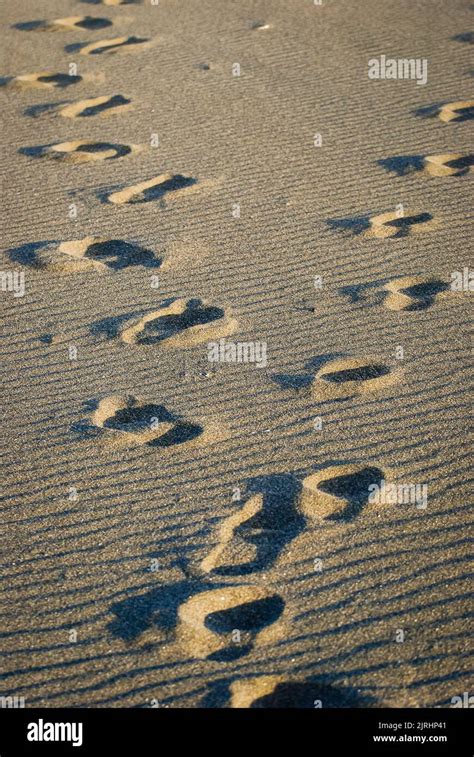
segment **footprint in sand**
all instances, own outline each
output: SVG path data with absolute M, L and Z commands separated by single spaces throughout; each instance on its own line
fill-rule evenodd
M 25 148 L 20 148 L 19 152 L 30 157 L 58 160 L 65 163 L 74 163 L 74 164 L 107 160 L 112 160 L 120 158 L 140 152 L 143 148 L 138 145 L 117 144 L 105 142 L 94 142 L 82 140 L 76 140 L 74 141 L 48 145 Z
M 280 675 L 265 675 L 252 678 L 243 678 L 232 682 L 228 688 L 229 694 L 228 700 L 230 708 L 296 708 L 300 709 L 320 707 L 325 708 L 358 707 L 369 706 L 373 702 L 372 698 L 360 695 L 356 690 L 345 687 L 339 687 L 316 681 L 292 681 Z
M 14 77 L 4 77 L 0 82 L 0 86 L 5 86 L 15 89 L 44 89 L 63 88 L 79 82 L 83 79 L 78 75 L 71 75 L 62 73 L 44 72 L 37 72 L 35 73 L 21 75 Z
M 438 227 L 438 223 L 429 212 L 407 211 L 405 210 L 402 216 L 398 211 L 385 213 L 369 218 L 370 228 L 365 232 L 365 236 L 369 238 L 398 238 L 433 230 Z
M 439 111 L 439 116 L 440 120 L 446 123 L 453 121 L 458 122 L 462 122 L 468 120 L 472 120 L 474 117 L 474 100 L 458 101 L 444 105 Z
M 196 179 L 191 177 L 178 174 L 165 173 L 159 176 L 113 193 L 107 196 L 107 201 L 111 203 L 120 205 L 124 204 L 143 203 L 162 199 L 170 194 L 182 196 L 196 189 L 198 183 Z
M 43 31 L 52 32 L 61 31 L 82 30 L 89 31 L 102 29 L 111 26 L 113 22 L 110 19 L 87 16 L 75 16 L 52 20 L 53 21 L 40 20 L 15 24 L 13 27 L 23 31 Z
M 396 239 L 410 235 L 434 230 L 439 227 L 439 222 L 429 213 L 416 210 L 408 210 L 404 209 L 384 213 L 374 216 L 363 216 L 338 219 L 327 219 L 328 226 L 335 231 L 353 235 L 361 235 L 367 238 L 377 238 L 381 239 L 390 238 Z
M 372 509 L 378 506 L 369 503 L 369 498 L 371 491 L 369 487 L 376 484 L 380 486 L 382 480 L 386 481 L 388 477 L 386 473 L 377 467 L 367 465 L 341 464 L 325 468 L 305 478 L 302 483 L 302 488 L 299 500 L 299 507 L 301 511 L 308 519 L 317 518 L 326 520 L 348 522 L 357 517 L 363 508 Z
M 304 519 L 296 506 L 297 498 L 296 490 L 286 492 L 275 490 L 252 496 L 238 512 L 225 519 L 218 529 L 216 546 L 200 564 L 200 572 L 221 575 L 246 575 L 266 568 L 274 562 L 287 544 L 297 537 L 304 527 L 305 523 Z
M 383 166 L 386 170 L 395 173 L 399 176 L 406 175 L 413 172 L 420 172 L 427 175 L 439 177 L 460 176 L 469 172 L 472 165 L 474 165 L 474 154 L 448 153 L 428 155 L 396 156 L 378 161 L 379 165 Z
M 220 422 L 196 419 L 192 420 L 183 419 L 167 410 L 165 406 L 152 403 L 141 404 L 134 396 L 113 395 L 100 400 L 87 423 L 81 422 L 73 426 L 74 430 L 96 438 L 106 448 L 119 448 L 145 445 L 149 447 L 164 449 L 179 447 L 207 447 L 228 438 L 229 434 L 227 427 Z
M 370 484 L 378 484 L 387 477 L 378 467 L 366 465 L 342 464 L 326 468 L 305 478 L 301 485 L 294 476 L 276 476 L 280 481 L 280 486 L 275 482 L 268 492 L 251 496 L 240 510 L 224 520 L 217 531 L 217 544 L 199 565 L 199 574 L 210 574 L 224 576 L 242 576 L 259 571 L 273 564 L 286 546 L 304 530 L 307 520 L 318 518 L 348 522 L 356 517 L 367 504 L 370 492 Z
M 159 345 L 164 347 L 177 348 L 185 348 L 230 335 L 237 329 L 238 322 L 222 308 L 206 303 L 199 299 L 177 299 L 157 310 L 152 311 L 137 319 L 125 323 L 120 333 L 120 338 L 124 343 L 145 346 Z
M 97 5 L 102 4 L 108 6 L 113 6 L 133 4 L 140 4 L 143 0 L 80 0 L 80 2 L 89 4 L 93 4 Z
M 107 239 L 96 237 L 87 237 L 80 240 L 74 240 L 54 245 L 48 242 L 28 244 L 9 251 L 11 259 L 19 263 L 58 274 L 70 274 L 93 270 L 102 273 L 109 270 L 116 271 L 131 266 L 143 266 L 149 268 L 158 268 L 161 264 L 161 260 L 156 258 L 152 251 L 133 243 L 117 239 Z
M 282 632 L 282 625 L 279 621 L 284 610 L 285 604 L 281 596 L 267 587 L 260 587 L 253 585 L 225 586 L 199 593 L 180 606 L 178 613 L 178 638 L 193 656 L 219 661 L 228 661 L 237 659 L 250 652 L 254 645 L 261 643 L 272 643 Z
M 401 380 L 403 373 L 402 369 L 391 366 L 376 358 L 348 358 L 329 361 L 317 372 L 312 382 L 311 389 L 313 396 L 319 400 L 327 400 L 347 398 L 360 394 L 371 393 L 383 390 L 397 383 Z
M 35 118 L 45 115 L 58 115 L 65 118 L 106 117 L 124 112 L 132 108 L 131 100 L 121 95 L 107 95 L 71 103 L 63 103 L 45 104 L 31 107 L 26 110 L 24 114 Z
M 446 123 L 453 121 L 460 122 L 474 119 L 474 100 L 465 100 L 447 103 L 439 102 L 413 110 L 414 115 L 423 118 L 433 118 L 437 116 L 442 121 Z
M 92 427 L 100 430 L 103 439 L 109 446 L 116 447 L 135 445 L 146 445 L 156 447 L 167 447 L 184 444 L 193 440 L 202 435 L 204 430 L 200 424 L 190 422 L 181 419 L 171 413 L 163 405 L 149 404 L 141 404 L 132 396 L 113 395 L 100 401 L 91 418 Z
M 141 38 L 133 36 L 125 37 L 126 36 L 109 39 L 96 41 L 83 44 L 74 44 L 66 46 L 65 51 L 69 53 L 73 53 L 78 52 L 82 55 L 95 55 L 104 54 L 109 55 L 121 52 L 132 52 L 147 47 L 151 42 L 150 38 Z
M 439 299 L 450 294 L 451 290 L 450 284 L 437 277 L 411 276 L 394 279 L 386 283 L 383 288 L 387 294 L 384 305 L 390 310 L 397 311 L 406 311 L 411 312 L 427 309 Z

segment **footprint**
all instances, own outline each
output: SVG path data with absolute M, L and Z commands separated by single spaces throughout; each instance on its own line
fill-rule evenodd
M 59 160 L 66 163 L 75 163 L 92 162 L 117 159 L 125 156 L 138 153 L 142 149 L 141 146 L 135 145 L 116 144 L 104 142 L 93 142 L 82 140 L 73 141 L 50 145 L 39 146 L 28 148 L 20 148 L 19 152 L 31 157 L 52 159 Z
M 296 499 L 296 489 L 285 491 L 276 490 L 252 496 L 238 512 L 225 519 L 218 529 L 218 544 L 200 564 L 201 572 L 222 575 L 244 575 L 264 569 L 273 563 L 286 545 L 300 533 L 304 526 L 304 519 L 295 507 Z
M 77 240 L 60 243 L 58 250 L 60 254 L 68 256 L 70 262 L 74 265 L 83 263 L 83 270 L 92 269 L 102 271 L 109 269 L 118 270 L 131 266 L 160 267 L 161 261 L 155 257 L 153 252 L 136 244 L 117 239 L 107 239 L 96 237 L 87 237 L 81 240 Z
M 236 680 L 230 684 L 230 708 L 296 708 L 300 709 L 309 708 L 348 708 L 369 706 L 373 701 L 370 697 L 362 696 L 354 689 L 330 685 L 325 682 L 309 681 L 290 681 L 283 676 L 273 675 L 266 675 Z
M 463 175 L 469 172 L 470 168 L 474 163 L 474 154 L 469 154 L 465 155 L 457 153 L 440 154 L 423 156 L 422 155 L 404 156 L 396 156 L 378 161 L 378 163 L 388 170 L 402 176 L 415 171 L 424 173 L 431 176 L 456 176 Z
M 131 266 L 141 265 L 148 268 L 153 268 L 161 266 L 161 260 L 156 258 L 153 252 L 136 244 L 116 239 L 107 239 L 96 237 L 87 237 L 80 240 L 76 240 L 60 243 L 42 242 L 25 245 L 9 251 L 12 261 L 58 274 L 70 274 L 93 270 L 101 273 L 111 270 L 118 270 Z
M 474 100 L 458 101 L 444 105 L 439 111 L 439 116 L 440 120 L 446 123 L 451 121 L 462 122 L 468 120 L 472 120 L 474 117 Z
M 281 623 L 277 623 L 281 617 L 285 604 L 282 598 L 269 588 L 251 585 L 224 587 L 202 592 L 192 597 L 180 607 L 178 613 L 179 623 L 178 632 L 181 643 L 197 658 L 204 658 L 220 661 L 228 661 L 237 659 L 250 652 L 253 646 L 260 642 L 272 642 L 282 630 Z
M 363 508 L 367 506 L 370 493 L 369 487 L 373 484 L 380 485 L 382 480 L 387 480 L 387 474 L 377 467 L 362 465 L 342 464 L 325 468 L 309 476 L 303 480 L 299 504 L 302 513 L 308 518 L 319 518 L 337 521 L 350 521 L 359 515 Z M 370 510 L 377 506 L 369 505 Z
M 330 228 L 338 232 L 343 232 L 353 235 L 361 235 L 368 238 L 400 238 L 410 234 L 419 233 L 436 229 L 439 225 L 438 221 L 429 213 L 412 210 L 397 211 L 388 212 L 375 216 L 357 216 L 340 219 L 327 219 L 327 223 Z
M 188 193 L 196 188 L 197 180 L 194 178 L 177 174 L 164 173 L 159 176 L 110 194 L 107 198 L 108 202 L 121 205 L 127 203 L 143 203 L 163 198 L 170 193 L 182 195 Z
M 438 227 L 438 223 L 429 212 L 407 211 L 405 210 L 402 216 L 398 211 L 384 213 L 369 218 L 370 228 L 365 232 L 365 236 L 369 238 L 398 238 L 433 230 Z
M 102 96 L 73 103 L 63 106 L 58 107 L 56 112 L 61 116 L 66 118 L 91 117 L 97 116 L 106 117 L 120 113 L 131 108 L 131 100 L 121 95 L 115 95 L 113 96 Z
M 50 21 L 40 20 L 15 24 L 14 28 L 25 31 L 48 31 L 52 32 L 59 31 L 82 30 L 96 30 L 105 28 L 112 25 L 112 21 L 108 19 L 88 16 L 73 16 Z
M 199 299 L 177 299 L 159 309 L 149 312 L 137 320 L 125 324 L 120 334 L 121 339 L 125 344 L 146 345 L 157 345 L 174 348 L 185 348 L 230 335 L 235 331 L 238 325 L 237 320 L 233 318 L 221 308 L 207 304 Z
M 183 444 L 195 439 L 203 433 L 203 427 L 197 424 L 182 420 L 167 411 L 163 405 L 147 404 L 140 405 L 134 397 L 128 396 L 113 395 L 100 401 L 91 418 L 92 427 L 100 431 L 105 442 L 111 446 L 116 447 L 134 445 L 145 445 L 161 447 L 166 447 Z
M 438 299 L 445 293 L 450 293 L 450 285 L 436 277 L 410 276 L 395 279 L 385 284 L 383 288 L 388 294 L 385 301 L 385 305 L 389 310 L 400 311 L 415 311 L 427 309 Z
M 118 52 L 128 52 L 136 50 L 139 46 L 143 47 L 148 46 L 150 42 L 150 38 L 141 38 L 133 36 L 127 37 L 119 37 L 110 39 L 91 42 L 84 45 L 71 45 L 66 47 L 66 52 L 78 52 L 82 55 L 115 54 Z
M 317 372 L 312 383 L 312 393 L 317 399 L 322 400 L 346 398 L 359 394 L 370 393 L 382 390 L 400 381 L 403 373 L 401 368 L 394 368 L 375 358 L 371 359 L 365 358 L 348 358 L 329 361 Z
M 429 155 L 424 158 L 424 169 L 426 173 L 432 176 L 454 176 L 463 175 L 469 172 L 472 165 L 474 165 L 474 154 L 463 155 L 456 153 L 448 153 L 444 154 Z
M 101 4 L 108 6 L 113 6 L 133 4 L 140 4 L 142 0 L 79 0 L 83 3 L 92 4 L 96 5 Z
M 44 89 L 63 88 L 79 82 L 83 79 L 78 75 L 73 76 L 68 74 L 47 72 L 38 72 L 4 79 L 2 84 L 15 89 Z

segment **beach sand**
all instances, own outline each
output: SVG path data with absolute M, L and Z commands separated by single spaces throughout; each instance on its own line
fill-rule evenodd
M 134 3 L 4 0 L 1 12 L 3 149 L 2 278 L 2 573 L 2 696 L 24 697 L 27 707 L 243 707 L 256 706 L 445 707 L 469 688 L 469 417 L 471 297 L 468 282 L 472 233 L 472 4 L 466 0 L 324 0 L 321 6 L 307 0 L 168 0 Z M 427 84 L 411 79 L 369 79 L 368 60 L 380 57 L 428 60 Z M 369 501 L 369 486 L 427 486 L 426 508 L 421 501 Z M 251 343 L 259 362 L 209 362 L 210 344 Z M 460 292 L 452 288 L 453 272 L 465 273 Z

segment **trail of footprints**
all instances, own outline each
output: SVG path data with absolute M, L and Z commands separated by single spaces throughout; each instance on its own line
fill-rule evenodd
M 284 549 L 312 523 L 334 522 L 342 525 L 358 517 L 364 508 L 371 509 L 368 499 L 369 486 L 391 478 L 388 472 L 371 465 L 340 464 L 321 469 L 293 485 L 290 491 L 270 490 L 251 494 L 239 510 L 224 520 L 217 529 L 215 545 L 198 566 L 193 586 L 177 609 L 177 637 L 195 657 L 226 661 L 248 654 L 255 643 L 271 643 L 281 635 L 285 625 L 285 602 L 276 590 L 265 583 L 241 583 L 243 576 L 254 576 L 275 563 Z M 226 429 L 199 419 L 182 419 L 162 405 L 141 402 L 132 396 L 112 395 L 101 400 L 92 412 L 87 426 L 106 447 L 119 448 L 143 445 L 162 449 L 201 444 L 226 438 Z M 120 323 L 113 334 L 124 344 L 143 347 L 156 346 L 182 349 L 235 333 L 239 324 L 232 314 L 214 304 L 197 299 L 174 299 L 159 308 Z M 12 251 L 19 259 L 51 272 L 114 271 L 134 265 L 157 268 L 162 263 L 151 251 L 124 240 L 89 237 L 58 244 L 53 250 L 41 243 Z M 402 371 L 375 357 L 331 360 L 318 370 L 310 385 L 315 400 L 338 399 L 380 390 L 401 381 Z M 401 213 L 391 211 L 368 217 L 335 221 L 330 225 L 372 238 L 391 239 L 437 229 L 438 221 L 425 211 L 414 209 Z M 138 152 L 141 146 L 84 140 L 72 141 L 21 149 L 26 156 L 76 164 L 120 159 Z M 282 706 L 277 703 L 292 701 L 308 694 L 308 687 L 272 675 L 234 682 L 230 688 L 231 706 Z M 446 293 L 449 285 L 436 277 L 414 277 L 398 277 L 382 286 L 385 305 L 389 310 L 410 312 L 424 309 Z M 117 205 L 142 203 L 192 192 L 198 183 L 195 177 L 166 173 L 108 194 L 107 202 Z M 442 153 L 423 156 L 399 156 L 379 161 L 381 165 L 401 176 L 416 170 L 435 177 L 463 176 L 473 164 L 472 154 Z M 71 119 L 122 113 L 131 108 L 131 99 L 115 94 L 30 110 L 31 116 L 52 113 Z M 39 32 L 96 31 L 113 25 L 108 18 L 76 16 L 48 21 L 41 20 L 16 25 L 19 30 Z M 5 78 L 1 83 L 15 90 L 66 88 L 81 81 L 83 77 L 45 71 Z M 150 39 L 122 36 L 71 46 L 82 55 L 112 54 L 137 50 L 149 44 Z M 467 121 L 474 117 L 474 100 L 446 103 L 434 110 L 443 123 Z M 109 6 L 135 4 L 138 0 L 81 0 L 85 3 Z M 231 638 L 237 628 L 242 639 L 236 646 Z M 269 25 L 258 22 L 252 29 L 269 29 Z M 218 584 L 230 578 L 241 582 Z

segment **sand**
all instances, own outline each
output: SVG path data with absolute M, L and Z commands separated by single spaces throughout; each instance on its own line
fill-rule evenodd
M 1 14 L 3 148 L 2 281 L 2 577 L 2 696 L 25 697 L 26 707 L 245 707 L 260 706 L 444 707 L 469 688 L 469 413 L 471 292 L 468 285 L 472 231 L 472 5 L 466 0 L 323 0 L 321 7 L 308 0 L 164 0 L 140 3 L 3 0 Z M 367 61 L 381 55 L 428 60 L 427 84 L 408 79 L 371 80 Z M 369 491 L 382 483 L 426 487 L 427 500 L 405 501 L 399 488 L 394 501 L 369 501 Z M 7 273 L 24 278 L 24 296 L 16 296 Z M 453 271 L 466 283 L 457 292 L 451 286 Z M 213 341 L 218 358 L 207 359 Z

